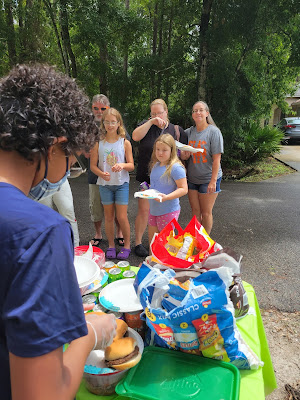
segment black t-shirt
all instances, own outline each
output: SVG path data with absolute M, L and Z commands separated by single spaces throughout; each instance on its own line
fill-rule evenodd
M 150 183 L 149 171 L 148 169 L 155 141 L 162 133 L 167 133 L 171 134 L 176 141 L 176 137 L 175 126 L 171 123 L 169 123 L 166 129 L 162 129 L 153 124 L 143 139 L 140 140 L 139 147 L 139 152 L 137 170 L 136 180 L 140 182 L 146 182 Z M 184 144 L 188 143 L 187 135 L 183 129 L 179 126 L 180 137 L 179 141 Z M 147 122 L 147 120 L 143 120 L 138 126 L 140 126 Z

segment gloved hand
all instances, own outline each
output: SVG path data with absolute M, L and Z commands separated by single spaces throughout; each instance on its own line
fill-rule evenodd
M 95 344 L 94 350 L 103 350 L 112 343 L 114 337 L 116 333 L 116 318 L 114 314 L 107 314 L 99 315 L 92 313 L 87 313 L 85 316 L 87 322 L 91 324 L 94 329 L 94 333 L 98 336 L 94 338 L 97 342 Z

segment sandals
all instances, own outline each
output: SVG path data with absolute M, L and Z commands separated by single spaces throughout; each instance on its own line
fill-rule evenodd
M 109 259 L 115 259 L 116 257 L 116 249 L 114 248 L 108 248 L 106 252 L 106 258 Z
M 130 249 L 125 248 L 121 250 L 117 255 L 117 259 L 124 260 L 126 260 L 129 256 L 131 252 L 131 249 Z
M 119 245 L 120 246 L 124 246 L 124 238 L 122 237 L 116 237 L 115 239 L 115 243 Z
M 96 246 L 98 247 L 101 243 L 103 240 L 102 238 L 94 238 L 90 240 L 90 243 L 93 245 L 91 246 Z M 94 243 L 91 243 L 92 242 Z

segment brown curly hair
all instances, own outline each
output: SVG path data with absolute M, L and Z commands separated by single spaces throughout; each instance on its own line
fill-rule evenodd
M 64 145 L 64 149 L 67 155 L 77 151 L 89 151 L 98 140 L 99 133 L 89 106 L 89 100 L 73 79 L 55 70 L 53 66 L 35 64 L 31 65 L 16 65 L 8 75 L 0 80 L 0 148 L 6 151 L 16 151 L 26 159 L 32 161 L 37 156 L 44 157 L 55 138 L 65 136 L 67 141 Z

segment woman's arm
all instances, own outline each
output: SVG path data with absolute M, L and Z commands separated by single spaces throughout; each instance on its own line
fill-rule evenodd
M 185 178 L 180 178 L 182 179 L 175 180 L 177 187 L 178 188 L 174 191 L 166 195 L 166 194 L 161 193 L 162 202 L 175 199 L 183 196 L 187 194 L 188 192 L 187 179 Z M 159 199 L 155 199 L 155 201 L 160 201 Z
M 132 134 L 132 139 L 135 141 L 139 141 L 143 139 L 144 138 L 151 127 L 153 125 L 155 125 L 162 129 L 163 128 L 165 127 L 166 123 L 164 120 L 159 117 L 155 117 L 150 119 L 146 122 L 135 129 Z
M 212 174 L 211 179 L 208 185 L 207 192 L 208 193 L 215 193 L 216 189 L 216 183 L 219 169 L 221 160 L 221 153 L 217 154 L 213 154 L 212 158 L 213 158 L 212 170 Z
M 131 143 L 127 140 L 124 141 L 125 158 L 126 162 L 124 163 L 118 163 L 113 166 L 112 169 L 113 172 L 117 172 L 123 170 L 123 169 L 129 172 L 134 170 L 134 162 L 132 152 L 132 148 Z

